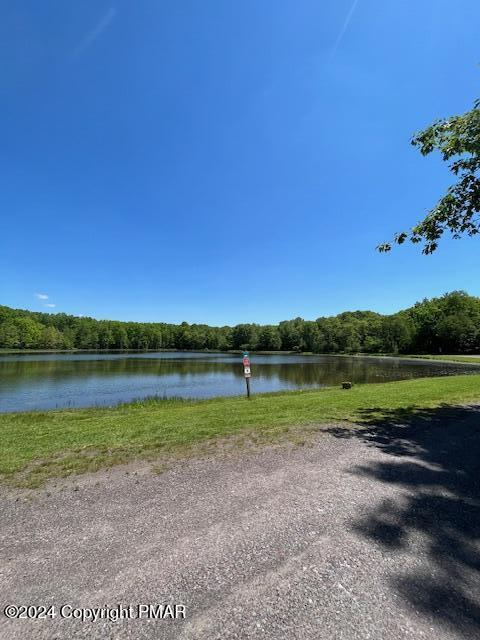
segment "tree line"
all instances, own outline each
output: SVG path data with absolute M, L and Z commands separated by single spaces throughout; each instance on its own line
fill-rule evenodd
M 321 317 L 312 321 L 299 318 L 283 321 L 276 325 L 241 324 L 234 326 L 213 327 L 202 324 L 182 324 L 123 322 L 72 316 L 61 313 L 40 313 L 0 306 L 0 349 L 83 349 L 87 350 L 114 349 L 152 350 L 165 349 L 192 350 L 232 350 L 285 351 L 327 353 L 467 353 L 480 352 L 480 299 L 461 291 L 456 291 L 437 298 L 425 299 L 410 308 L 391 315 L 383 315 L 370 311 L 345 312 L 331 317 Z

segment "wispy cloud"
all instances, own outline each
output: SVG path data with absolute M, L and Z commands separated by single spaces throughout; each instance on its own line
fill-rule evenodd
M 39 300 L 43 302 L 43 306 L 49 308 L 55 308 L 57 305 L 51 302 L 46 302 L 44 301 L 49 300 L 49 295 L 48 295 L 44 293 L 34 293 L 35 297 Z
M 74 50 L 74 56 L 76 57 L 82 53 L 92 45 L 94 41 L 98 39 L 109 26 L 112 22 L 116 14 L 116 9 L 112 6 L 101 18 L 93 29 L 88 33 Z
M 339 32 L 329 56 L 332 58 L 334 57 L 345 34 L 350 22 L 356 8 L 359 0 L 353 0 L 353 2 L 343 24 Z

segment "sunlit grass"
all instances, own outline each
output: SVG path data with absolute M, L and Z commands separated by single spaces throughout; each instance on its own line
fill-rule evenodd
M 455 362 L 467 363 L 473 365 L 480 366 L 480 356 L 452 355 L 417 355 L 407 356 L 409 357 L 421 359 L 436 360 Z
M 0 473 L 5 481 L 27 486 L 39 485 L 47 478 L 91 471 L 139 458 L 149 458 L 195 452 L 197 448 L 231 436 L 249 436 L 260 441 L 271 440 L 284 435 L 289 428 L 336 422 L 361 422 L 366 409 L 373 410 L 381 419 L 382 413 L 401 408 L 427 408 L 446 403 L 451 405 L 480 401 L 480 375 L 429 378 L 380 384 L 358 385 L 347 391 L 335 388 L 256 395 L 249 401 L 244 397 L 220 398 L 198 401 L 177 399 L 149 398 L 111 408 L 69 409 L 41 412 L 0 414 Z

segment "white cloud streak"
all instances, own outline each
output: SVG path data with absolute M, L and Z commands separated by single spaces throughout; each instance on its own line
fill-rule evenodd
M 46 307 L 51 308 L 55 308 L 56 306 L 55 304 L 51 303 L 47 303 L 43 305 Z
M 40 293 L 35 293 L 35 295 L 38 299 L 42 300 L 46 300 L 50 297 L 46 294 Z
M 94 41 L 98 39 L 109 26 L 113 20 L 116 14 L 116 9 L 112 6 L 103 17 L 99 21 L 93 29 L 89 32 L 75 49 L 74 52 L 74 56 L 77 57 L 90 47 Z
M 332 58 L 334 57 L 344 36 L 346 32 L 355 10 L 357 6 L 359 0 L 354 0 L 347 15 L 340 31 L 338 35 L 331 51 L 330 56 Z

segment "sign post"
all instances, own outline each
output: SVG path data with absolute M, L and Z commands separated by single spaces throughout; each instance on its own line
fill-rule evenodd
M 247 394 L 247 398 L 250 399 L 250 384 L 251 372 L 250 361 L 248 352 L 245 351 L 243 354 L 243 361 L 244 375 L 246 383 Z

